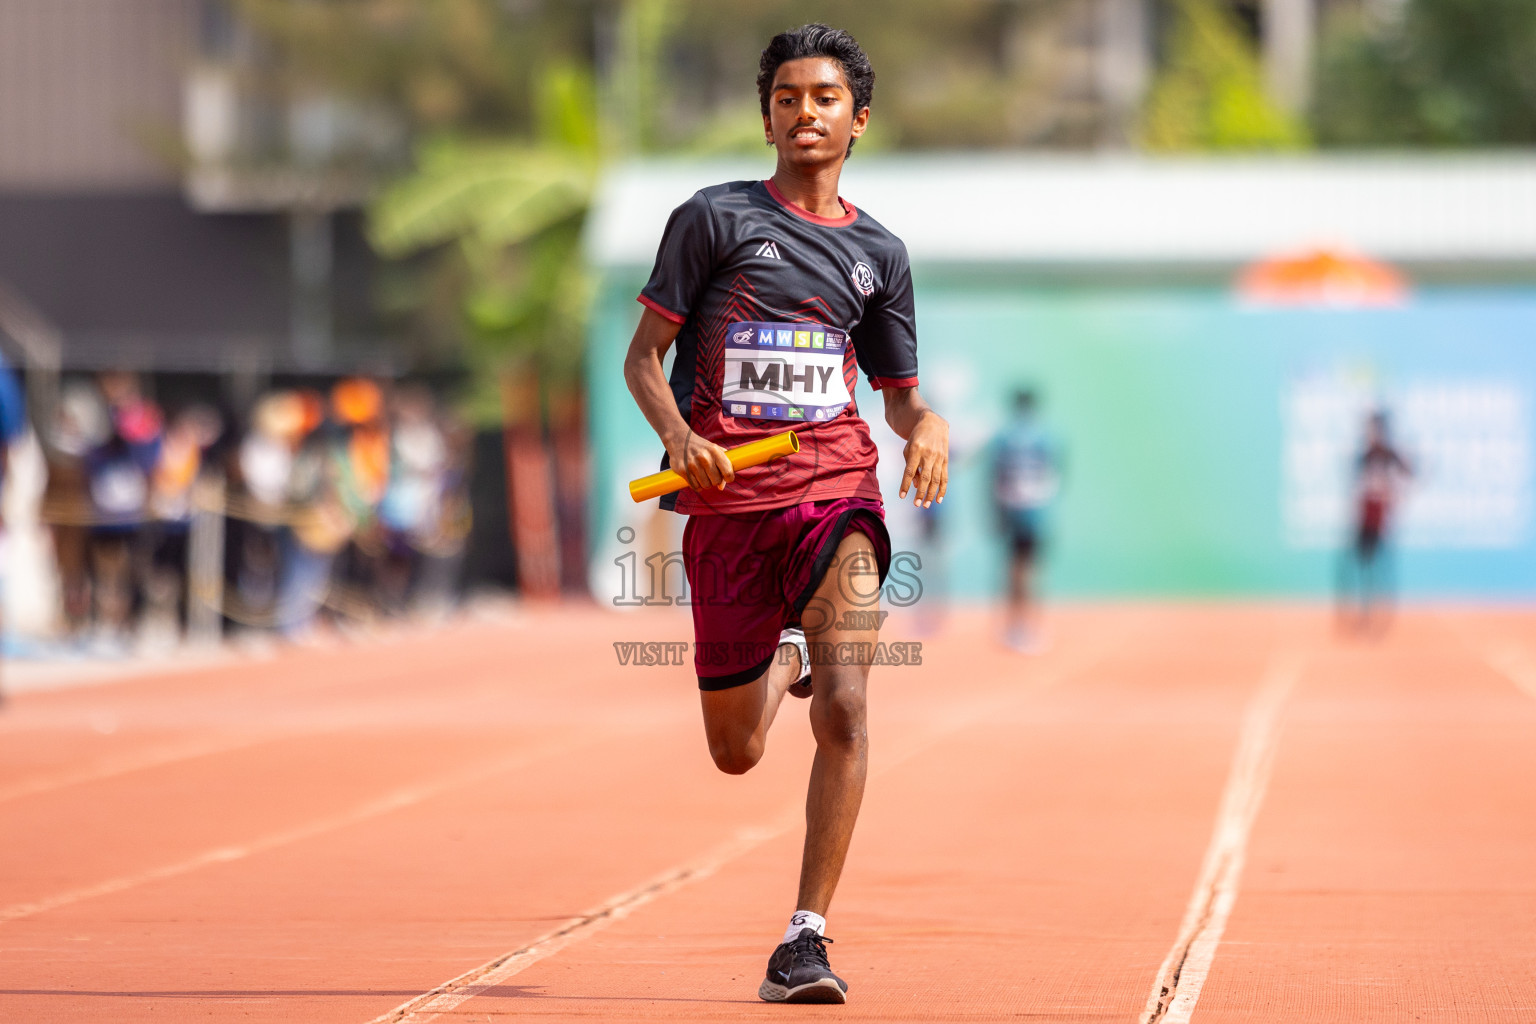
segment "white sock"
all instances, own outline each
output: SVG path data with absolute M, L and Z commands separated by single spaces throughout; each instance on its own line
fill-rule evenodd
M 818 935 L 824 935 L 826 922 L 823 916 L 809 911 L 799 910 L 792 916 L 784 937 L 783 942 L 787 943 L 799 938 L 802 930 L 807 927 L 813 928 Z

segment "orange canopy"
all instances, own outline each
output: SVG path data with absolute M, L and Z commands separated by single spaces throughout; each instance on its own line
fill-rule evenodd
M 1386 306 L 1399 304 L 1407 299 L 1408 285 L 1402 274 L 1392 267 L 1359 254 L 1339 250 L 1317 249 L 1306 252 L 1266 259 L 1250 266 L 1242 272 L 1237 283 L 1239 295 L 1246 301 L 1269 305 L 1298 306 Z

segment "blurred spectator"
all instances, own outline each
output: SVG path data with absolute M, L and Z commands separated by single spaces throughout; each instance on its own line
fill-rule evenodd
M 129 373 L 104 374 L 99 383 L 108 407 L 110 428 L 105 441 L 86 454 L 85 462 L 92 512 L 88 558 L 96 629 L 100 640 L 113 645 L 127 642 L 136 596 L 134 564 L 134 542 L 148 511 L 150 481 L 160 457 L 162 421 L 160 410 L 140 393 L 137 378 Z
M 1353 542 L 1341 561 L 1338 598 L 1340 626 L 1360 632 L 1386 628 L 1390 617 L 1394 582 L 1391 561 L 1385 545 L 1400 486 L 1413 476 L 1409 461 L 1390 443 L 1390 419 L 1384 410 L 1376 410 L 1367 420 L 1364 446 L 1354 465 L 1356 515 Z
M 202 471 L 205 453 L 218 440 L 223 428 L 218 413 L 206 405 L 193 405 L 179 413 L 165 430 L 150 483 L 148 515 L 141 532 L 144 548 L 142 557 L 145 616 L 168 625 L 173 636 L 185 625 L 188 576 L 189 541 L 194 508 L 194 487 Z
M 374 516 L 389 480 L 389 436 L 383 420 L 383 395 L 376 384 L 359 378 L 341 381 L 331 390 L 331 421 L 309 435 L 295 460 L 290 491 L 292 522 L 285 539 L 277 616 L 279 629 L 289 638 L 299 638 L 308 633 L 334 585 L 338 556 L 345 555 L 340 572 L 345 581 L 364 582 L 370 575 L 377 550 L 367 534 L 374 529 Z
M 448 610 L 454 600 L 472 524 L 472 515 L 469 484 L 471 454 L 474 442 L 474 432 L 467 424 L 449 414 L 439 420 L 445 454 L 444 468 L 438 479 L 435 509 L 428 519 L 430 526 L 416 535 L 415 544 L 421 558 L 415 605 L 428 612 Z
M 282 553 L 297 449 L 323 420 L 323 407 L 318 395 L 281 390 L 261 397 L 253 411 L 250 430 L 240 444 L 235 467 L 247 504 L 231 523 L 231 546 L 235 552 L 233 617 L 247 625 L 270 625 L 275 621 L 280 581 Z
M 378 512 L 383 551 L 379 561 L 378 593 L 384 610 L 395 615 L 408 610 L 414 586 L 420 581 L 423 548 L 439 533 L 445 480 L 448 470 L 448 451 L 437 421 L 432 396 L 424 387 L 410 386 L 399 390 L 394 397 L 388 480 Z
M 2 492 L 8 476 L 10 447 L 25 431 L 26 421 L 22 391 L 16 378 L 2 356 L 0 356 L 0 492 Z M 0 561 L 0 591 L 8 580 L 9 566 Z M 0 542 L 4 539 L 5 522 L 0 518 Z M 0 620 L 0 641 L 3 641 L 4 620 Z M 5 557 L 5 547 L 0 543 L 0 559 Z M 0 687 L 0 701 L 4 700 L 4 690 Z
M 1032 653 L 1042 650 L 1045 643 L 1034 614 L 1037 561 L 1042 547 L 1046 513 L 1059 490 L 1060 458 L 1056 444 L 1037 418 L 1037 395 L 1030 389 L 1020 389 L 1013 397 L 1011 417 L 993 442 L 992 459 L 993 498 L 1009 551 L 1008 588 L 1004 639 L 1006 644 L 1019 652 Z
M 131 373 L 66 382 L 43 434 L 48 471 L 42 519 L 50 525 L 67 631 L 118 649 L 134 635 L 179 637 L 187 623 L 199 479 L 222 468 L 215 449 L 227 451 L 232 486 L 223 491 L 225 572 L 232 585 L 216 596 L 227 621 L 297 639 L 309 633 L 323 611 L 356 620 L 451 604 L 470 523 L 467 477 L 471 433 L 441 411 L 425 386 L 404 385 L 387 401 L 381 385 L 361 377 L 339 381 L 327 396 L 307 389 L 269 391 L 253 403 L 246 432 L 223 446 L 224 418 L 208 404 L 192 403 L 166 421 Z M 0 366 L 0 436 L 20 419 L 20 392 Z
M 392 467 L 391 438 L 382 388 L 370 380 L 356 379 L 342 381 L 333 390 L 332 401 L 342 443 L 335 449 L 338 495 L 350 521 L 350 542 L 345 546 L 337 573 L 337 611 L 356 621 L 372 618 L 375 612 L 381 611 L 379 586 L 387 557 L 385 531 L 377 515 L 389 487 Z
M 90 624 L 92 600 L 88 555 L 90 524 L 94 516 L 86 469 L 86 456 L 106 440 L 110 432 L 109 414 L 98 390 L 90 382 L 76 381 L 64 385 L 53 422 L 45 426 L 44 451 L 48 466 L 44 497 L 45 517 L 49 525 L 61 594 L 65 629 L 70 637 L 81 637 Z

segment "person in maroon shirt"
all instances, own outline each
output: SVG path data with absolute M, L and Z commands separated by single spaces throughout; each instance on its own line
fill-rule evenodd
M 948 482 L 948 425 L 919 395 L 912 283 L 905 246 L 872 218 L 837 195 L 841 168 L 868 122 L 874 75 L 867 58 L 850 35 L 817 23 L 775 37 L 761 55 L 758 82 L 766 141 L 778 151 L 772 179 L 721 184 L 701 191 L 671 214 L 650 280 L 639 297 L 644 309 L 624 365 L 629 389 L 667 451 L 665 463 L 690 482 L 671 507 L 688 515 L 683 554 L 694 602 L 695 658 L 709 751 L 722 772 L 744 774 L 763 757 L 767 732 L 786 693 L 811 698 L 810 719 L 817 746 L 811 777 L 797 907 L 758 993 L 768 1001 L 844 1003 L 848 986 L 829 969 L 824 919 L 842 869 L 863 794 L 867 765 L 866 686 L 871 660 L 878 660 L 879 591 L 890 562 L 873 442 L 854 395 L 860 370 L 883 398 L 886 423 L 906 441 L 900 496 L 926 508 L 943 499 Z M 799 432 L 799 454 L 733 473 L 724 449 L 787 429 Z M 670 381 L 662 358 L 677 347 Z

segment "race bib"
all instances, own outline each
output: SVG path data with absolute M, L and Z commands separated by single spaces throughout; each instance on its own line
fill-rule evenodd
M 813 323 L 737 322 L 728 327 L 725 349 L 722 406 L 726 415 L 745 418 L 816 422 L 833 419 L 852 402 L 842 372 L 847 339 L 846 332 Z

